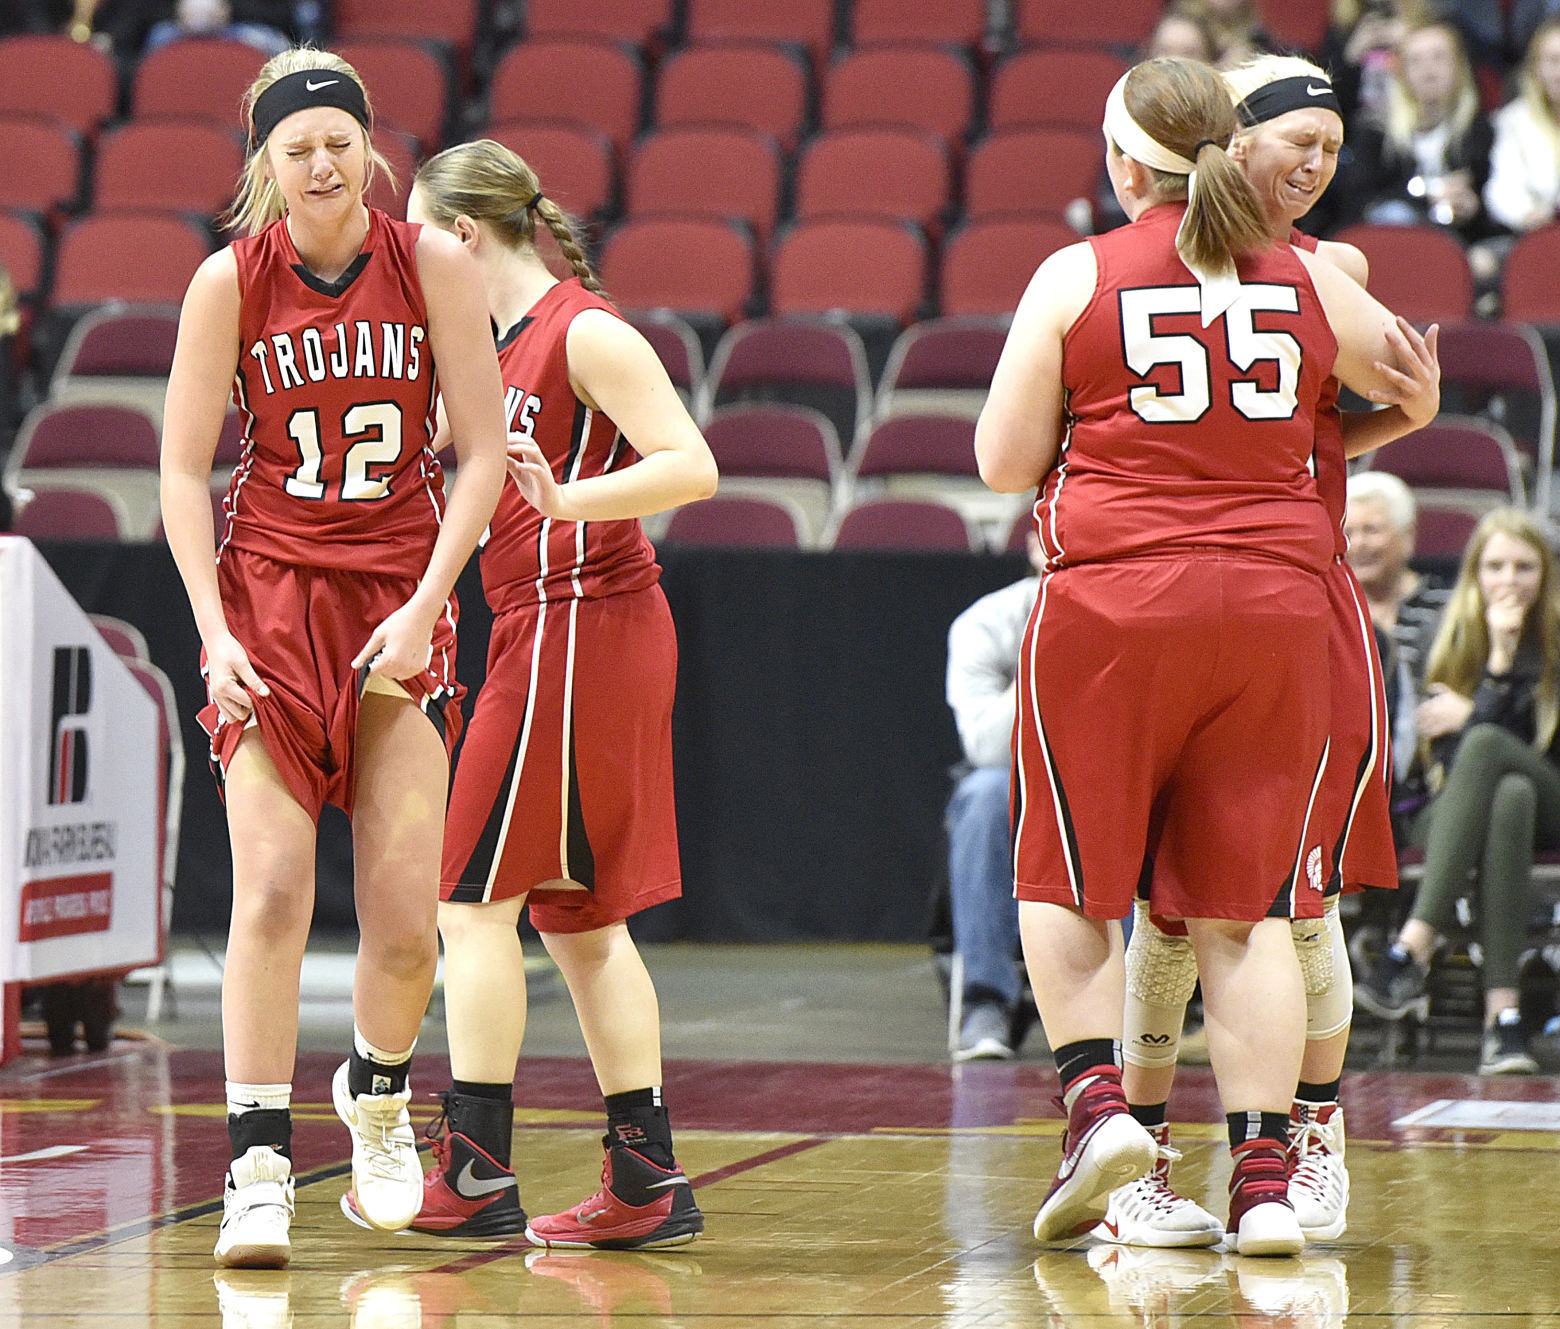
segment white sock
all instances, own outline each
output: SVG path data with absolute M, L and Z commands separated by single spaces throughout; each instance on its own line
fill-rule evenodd
M 228 1116 L 238 1116 L 247 1111 L 270 1109 L 289 1110 L 292 1084 L 256 1084 L 227 1080 L 225 1084 Z

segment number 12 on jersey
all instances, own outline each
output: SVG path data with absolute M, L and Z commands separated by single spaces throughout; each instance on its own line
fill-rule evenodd
M 390 493 L 390 472 L 400 457 L 402 445 L 401 409 L 394 401 L 359 403 L 348 408 L 341 420 L 342 439 L 347 443 L 338 495 L 344 501 L 377 501 Z M 287 432 L 299 451 L 300 464 L 285 480 L 284 489 L 290 496 L 317 501 L 327 498 L 327 486 L 322 477 L 323 455 L 319 411 L 311 407 L 295 410 L 288 420 Z
M 1201 316 L 1202 291 L 1198 285 L 1122 289 L 1118 294 L 1125 361 L 1133 372 L 1143 378 L 1158 366 L 1175 365 L 1180 373 L 1180 392 L 1166 393 L 1151 383 L 1129 389 L 1129 405 L 1139 418 L 1150 424 L 1192 423 L 1202 418 L 1212 406 L 1210 346 L 1192 333 L 1155 333 L 1155 318 L 1170 315 Z M 1253 316 L 1260 312 L 1299 314 L 1298 292 L 1292 285 L 1241 284 L 1239 295 L 1222 317 L 1226 358 L 1242 374 L 1250 375 L 1256 366 L 1266 364 L 1277 367 L 1277 389 L 1263 389 L 1256 377 L 1236 378 L 1230 385 L 1230 404 L 1239 414 L 1250 420 L 1282 420 L 1294 416 L 1302 355 L 1300 343 L 1288 332 L 1256 329 Z

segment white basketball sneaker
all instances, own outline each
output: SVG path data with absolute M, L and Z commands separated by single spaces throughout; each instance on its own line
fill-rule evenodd
M 215 1262 L 225 1267 L 258 1268 L 283 1268 L 290 1261 L 290 1224 L 294 1211 L 294 1186 L 289 1159 L 270 1146 L 256 1145 L 231 1163 L 224 1187 L 223 1216 L 214 1253 Z
M 1346 1214 L 1349 1196 L 1349 1179 L 1345 1164 L 1345 1133 L 1343 1109 L 1337 1104 L 1316 1105 L 1295 1101 L 1291 1109 L 1289 1155 L 1292 1169 L 1287 1192 L 1301 1227 L 1309 1241 L 1333 1241 L 1342 1236 L 1346 1228 Z
M 423 1175 L 408 1111 L 410 1085 L 400 1093 L 352 1096 L 348 1083 L 348 1063 L 343 1062 L 335 1074 L 332 1085 L 334 1110 L 352 1132 L 352 1190 L 357 1211 L 370 1226 L 383 1231 L 399 1231 L 409 1226 L 417 1214 L 423 1197 Z
M 1169 1184 L 1170 1165 L 1182 1155 L 1169 1146 L 1169 1125 L 1163 1124 L 1149 1128 L 1158 1150 L 1155 1166 L 1142 1177 L 1110 1193 L 1105 1217 L 1091 1232 L 1097 1239 L 1121 1245 L 1160 1248 L 1202 1247 L 1214 1245 L 1225 1236 L 1222 1222 L 1195 1202 L 1176 1193 Z

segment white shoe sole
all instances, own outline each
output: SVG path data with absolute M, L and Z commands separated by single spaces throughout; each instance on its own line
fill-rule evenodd
M 219 1245 L 213 1253 L 216 1264 L 225 1268 L 258 1269 L 284 1269 L 290 1261 L 290 1242 L 276 1243 L 251 1243 L 236 1243 L 225 1250 Z
M 1104 1217 L 1110 1192 L 1145 1175 L 1158 1159 L 1158 1146 L 1152 1135 L 1130 1115 L 1122 1111 L 1101 1121 L 1085 1144 L 1073 1175 L 1043 1203 L 1034 1220 L 1034 1236 L 1040 1241 L 1054 1241 L 1080 1235 Z
M 1228 1248 L 1241 1255 L 1254 1256 L 1297 1256 L 1304 1248 L 1306 1237 L 1291 1207 L 1275 1201 L 1255 1205 L 1242 1216 L 1237 1232 L 1227 1236 Z

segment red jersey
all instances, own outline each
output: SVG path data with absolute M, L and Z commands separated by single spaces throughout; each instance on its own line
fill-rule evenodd
M 427 339 L 427 311 L 417 271 L 415 247 L 420 228 L 370 208 L 368 233 L 358 258 L 337 281 L 323 282 L 302 264 L 283 219 L 234 244 L 240 292 L 240 352 L 232 398 L 243 414 L 244 451 L 229 487 L 227 525 L 217 552 L 229 545 L 287 563 L 420 577 L 426 569 L 444 510 L 443 473 L 432 451 L 437 376 Z
M 1334 530 L 1334 554 L 1341 558 L 1347 551 L 1347 541 L 1343 534 L 1348 476 L 1338 401 L 1340 386 L 1336 378 L 1328 376 L 1316 414 L 1316 435 L 1313 468 L 1317 489 Z M 1312 253 L 1317 253 L 1319 240 L 1291 227 L 1290 244 Z
M 516 485 L 506 482 L 483 549 L 481 565 L 485 594 L 495 612 L 555 600 L 602 597 L 641 589 L 657 583 L 660 573 L 653 549 L 637 519 L 583 523 L 546 518 L 525 500 Z M 618 471 L 637 462 L 637 454 L 610 419 L 578 400 L 569 381 L 566 340 L 570 323 L 585 309 L 601 309 L 618 316 L 612 305 L 572 278 L 550 288 L 519 323 L 502 336 L 499 347 L 508 429 L 531 437 L 547 457 L 559 484 Z
M 1219 548 L 1272 555 L 1319 573 L 1332 559 L 1333 541 L 1309 468 L 1316 433 L 1315 414 L 1338 348 L 1307 273 L 1294 251 L 1285 245 L 1245 258 L 1238 266 L 1241 289 L 1232 306 L 1205 328 L 1200 324 L 1201 290 L 1173 247 L 1184 204 L 1154 206 L 1131 225 L 1091 239 L 1099 271 L 1094 294 L 1063 340 L 1063 379 L 1067 394 L 1068 430 L 1057 464 L 1045 481 L 1035 509 L 1049 568 L 1095 561 Z

